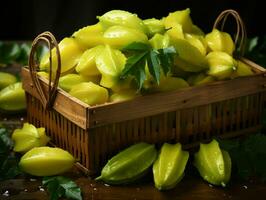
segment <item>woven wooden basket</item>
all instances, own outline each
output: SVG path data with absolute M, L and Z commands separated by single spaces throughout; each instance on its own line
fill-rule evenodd
M 28 121 L 36 125 L 45 127 L 54 144 L 71 152 L 79 161 L 84 170 L 91 174 L 100 170 L 107 160 L 121 149 L 140 141 L 159 144 L 166 142 L 181 142 L 185 148 L 190 148 L 196 145 L 201 141 L 206 141 L 215 136 L 223 138 L 229 138 L 258 131 L 262 126 L 262 113 L 266 87 L 266 74 L 263 68 L 246 59 L 241 59 L 251 67 L 255 74 L 251 76 L 216 82 L 202 86 L 191 87 L 174 91 L 154 94 L 138 97 L 133 100 L 116 103 L 108 103 L 96 106 L 90 106 L 80 101 L 57 87 L 60 71 L 60 55 L 56 40 L 47 32 L 37 37 L 33 43 L 29 64 L 29 69 L 25 68 L 22 70 L 23 86 L 26 92 Z M 36 65 L 33 58 L 37 43 L 42 39 L 49 44 L 50 51 L 54 45 L 58 55 L 58 72 L 54 81 L 49 81 L 37 75 Z M 216 28 L 222 22 L 222 27 L 228 15 L 233 15 L 237 22 L 236 44 L 239 40 L 242 47 L 245 40 L 245 32 L 242 21 L 236 11 L 226 10 L 220 14 L 215 24 Z

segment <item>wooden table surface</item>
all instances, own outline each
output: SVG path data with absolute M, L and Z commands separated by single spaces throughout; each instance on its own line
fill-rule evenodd
M 235 199 L 248 200 L 252 199 L 261 200 L 266 200 L 266 184 L 261 183 L 253 180 L 249 181 L 240 181 L 232 180 L 228 187 L 224 188 L 213 186 L 202 180 L 197 174 L 193 173 L 193 170 L 188 170 L 188 172 L 180 183 L 172 190 L 160 192 L 153 185 L 152 175 L 150 174 L 138 183 L 125 186 L 110 186 L 101 182 L 96 182 L 90 177 L 86 176 L 76 168 L 73 168 L 73 170 L 65 175 L 71 178 L 80 186 L 84 200 L 147 200 L 151 199 L 160 200 L 177 199 L 184 200 L 195 199 L 199 200 L 208 199 L 213 199 L 217 200 L 226 199 Z M 34 177 L 18 177 L 15 179 L 7 180 L 0 182 L 0 200 L 48 200 L 49 196 L 41 184 L 41 179 Z M 0 123 L 1 123 L 11 128 L 19 127 L 25 119 L 25 114 L 9 116 L 0 114 Z

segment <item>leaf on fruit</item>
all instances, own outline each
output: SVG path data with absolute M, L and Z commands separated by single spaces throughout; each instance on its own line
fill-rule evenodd
M 162 49 L 157 50 L 153 49 L 148 45 L 143 43 L 134 42 L 123 48 L 122 51 L 130 53 L 130 55 L 127 60 L 125 67 L 123 70 L 120 78 L 125 78 L 132 75 L 135 79 L 140 89 L 142 88 L 144 81 L 146 77 L 145 66 L 147 64 L 149 72 L 153 77 L 156 81 L 158 85 L 160 81 L 160 77 L 161 69 L 162 68 L 165 75 L 170 71 L 173 63 L 173 57 L 176 52 L 174 47 L 169 47 Z
M 148 68 L 150 73 L 155 79 L 158 85 L 160 81 L 160 61 L 158 57 L 158 52 L 154 51 L 150 51 L 148 58 L 147 56 L 147 60 Z
M 174 61 L 174 56 L 176 53 L 176 51 L 174 47 L 170 47 L 166 48 L 157 50 L 159 51 L 158 57 L 159 55 L 159 59 L 161 63 L 161 66 L 163 70 L 165 75 L 169 72 Z

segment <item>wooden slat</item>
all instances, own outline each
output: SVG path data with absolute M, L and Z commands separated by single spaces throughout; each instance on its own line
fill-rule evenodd
M 122 138 L 121 134 L 121 130 L 120 125 L 121 127 L 120 123 L 116 123 L 115 126 L 116 142 L 114 150 L 115 149 L 119 149 L 119 148 L 122 144 L 122 143 L 121 136 Z
M 212 125 L 211 124 L 211 114 L 213 106 L 214 105 L 210 104 L 206 106 L 207 108 L 206 126 L 207 126 L 206 129 L 206 131 L 205 138 L 209 138 L 210 137 Z
M 145 120 L 145 130 L 144 128 L 145 134 L 145 141 L 149 141 L 148 140 L 151 136 L 151 117 L 146 117 Z
M 258 116 L 259 114 L 258 119 L 258 124 L 261 124 L 262 122 L 262 118 L 263 112 L 260 111 L 263 111 L 264 105 L 264 100 L 265 102 L 264 96 L 266 96 L 262 93 L 260 93 L 259 96 L 260 96 L 260 100 L 258 110 Z
M 80 163 L 82 151 L 81 138 L 81 133 L 82 135 L 81 128 L 77 126 L 76 127 L 76 135 L 77 149 L 77 157 L 76 157 Z
M 167 128 L 167 133 L 169 140 L 169 141 L 173 141 L 175 133 L 174 127 L 175 119 L 175 112 L 171 112 L 169 113 L 168 113 Z
M 261 74 L 248 77 L 242 77 L 232 80 L 215 82 L 208 85 L 186 88 L 175 91 L 159 93 L 138 97 L 131 101 L 124 102 L 92 107 L 89 108 L 94 115 L 90 115 L 89 127 L 101 126 L 106 124 L 138 118 L 176 110 L 186 108 L 222 101 L 259 92 L 266 91 L 266 88 L 262 86 L 266 83 L 266 78 Z
M 197 108 L 194 108 L 194 114 L 193 119 L 194 117 L 193 132 L 193 142 L 197 141 L 198 137 L 198 132 L 199 132 L 201 131 L 199 127 L 200 127 L 199 124 L 199 107 L 195 107 Z
M 217 135 L 220 135 L 221 134 L 222 124 L 222 103 L 224 102 L 219 102 L 218 104 L 217 102 L 216 112 L 217 116 L 215 117 L 217 118 L 216 123 Z
M 182 111 L 181 109 L 180 124 L 181 130 L 180 135 L 180 139 L 181 143 L 182 143 L 186 144 L 188 141 L 187 126 L 187 111 L 188 110 L 184 109 Z
M 217 125 L 216 127 L 217 121 L 217 116 L 216 118 L 217 114 L 217 103 L 213 103 L 211 107 L 212 108 L 211 111 L 210 120 L 211 126 L 211 130 L 208 136 L 207 134 L 206 137 L 206 138 L 210 138 L 210 134 L 211 135 L 216 134 L 217 130 Z
M 87 133 L 89 132 L 82 130 L 83 134 L 82 135 L 83 148 L 82 155 L 84 162 L 82 163 L 87 169 L 91 170 L 95 170 L 94 164 L 95 156 L 96 156 L 94 152 L 89 149 L 92 149 L 94 146 L 94 140 L 92 138 L 91 134 Z M 89 136 L 90 134 L 90 137 Z
M 227 114 L 227 107 L 228 101 L 224 101 L 223 103 L 222 101 L 222 131 L 221 129 L 223 135 L 226 131 L 227 127 L 227 125 L 229 120 L 226 119 L 228 119 Z
M 200 140 L 204 138 L 204 133 L 205 133 L 207 129 L 206 124 L 207 107 L 206 105 L 204 106 L 200 106 L 198 107 L 199 111 L 199 118 L 198 116 L 199 120 L 199 125 L 198 130 L 196 136 L 197 134 L 197 140 Z
M 248 111 L 248 100 L 251 98 L 248 96 L 243 97 L 241 98 L 241 102 L 242 106 L 241 104 L 242 110 L 242 116 L 241 120 L 243 124 L 242 128 L 246 128 L 247 127 L 247 123 L 248 113 L 247 115 Z
M 235 124 L 234 120 L 236 119 L 234 109 L 235 111 L 235 99 L 230 99 L 232 100 L 228 100 L 227 103 L 228 107 L 227 105 L 229 112 L 229 117 L 228 115 L 229 123 L 229 131 L 232 132 L 234 127 L 234 122 Z
M 145 140 L 146 136 L 145 138 L 146 133 L 145 128 L 145 118 L 141 118 L 140 120 L 139 129 L 139 137 L 140 141 L 145 141 Z
M 151 143 L 155 143 L 159 140 L 157 140 L 158 134 L 157 129 L 159 121 L 158 116 L 157 114 L 156 116 L 152 116 L 151 119 L 151 130 L 150 139 Z
M 126 130 L 126 122 L 122 122 L 121 124 L 120 122 L 120 131 L 121 143 L 122 145 L 119 147 L 122 148 L 124 147 L 124 144 L 126 144 L 126 133 L 127 135 Z
M 190 108 L 186 110 L 186 136 L 187 136 L 186 138 L 187 142 L 190 142 L 192 137 L 193 137 L 193 124 L 194 126 L 193 121 L 194 116 L 193 113 L 193 108 Z
M 180 141 L 181 135 L 180 137 L 181 131 L 181 112 L 179 109 L 177 112 L 176 110 L 176 115 L 175 124 L 176 122 L 175 127 L 175 141 Z
M 237 103 L 236 107 L 237 105 L 236 118 L 236 130 L 240 130 L 241 126 L 241 115 L 243 107 L 242 109 L 241 104 L 241 98 L 237 98 Z
M 136 120 L 134 120 L 133 123 L 133 139 L 134 143 L 139 142 L 140 141 L 139 128 L 140 124 L 140 120 L 138 119 Z

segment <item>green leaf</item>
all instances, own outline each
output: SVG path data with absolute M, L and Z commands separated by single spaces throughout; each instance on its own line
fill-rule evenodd
M 158 53 L 155 51 L 150 51 L 149 55 L 147 59 L 147 62 L 149 71 L 151 74 L 155 79 L 158 85 L 159 85 L 160 79 L 160 61 L 158 57 Z
M 17 157 L 16 157 L 12 154 L 8 154 L 4 155 L 0 155 L 0 163 L 1 161 L 0 168 L 0 180 L 4 180 L 13 178 L 20 174 L 21 174 L 21 172 L 18 166 L 19 161 Z
M 133 72 L 131 71 L 135 71 L 140 65 L 139 65 L 141 60 L 145 59 L 147 52 L 142 52 L 144 53 L 137 54 L 129 57 L 127 60 L 125 67 L 122 72 L 121 74 L 121 78 L 125 78 Z
M 139 67 L 137 69 L 133 70 L 132 76 L 133 75 L 134 75 L 139 87 L 139 91 L 141 89 L 146 78 L 145 67 L 145 60 L 143 59 L 138 62 Z
M 127 61 L 125 67 L 122 72 L 120 78 L 125 78 L 129 76 L 133 76 L 137 83 L 140 89 L 142 88 L 144 81 L 146 77 L 145 65 L 147 64 L 148 66 L 149 72 L 156 81 L 158 85 L 160 81 L 160 72 L 162 67 L 164 73 L 167 74 L 170 70 L 173 63 L 173 57 L 176 52 L 174 48 L 175 47 L 170 47 L 162 49 L 156 50 L 151 50 L 153 49 L 149 45 L 142 43 L 133 43 L 123 48 L 123 51 L 129 52 L 131 54 L 130 55 L 127 59 Z
M 74 182 L 69 178 L 61 176 L 55 176 L 53 177 L 44 177 L 42 183 L 45 187 L 46 186 L 48 191 L 50 195 L 50 199 L 52 200 L 56 200 L 60 198 L 61 197 L 65 197 L 69 199 L 71 199 L 82 200 L 81 191 L 81 189 L 77 186 L 75 182 Z
M 137 83 L 140 89 L 142 86 L 146 77 L 145 72 L 145 67 L 147 52 L 142 52 L 144 53 L 137 54 L 130 57 L 127 60 L 125 67 L 122 72 L 120 78 L 124 79 L 125 78 L 130 75 L 133 76 Z
M 74 182 L 69 178 L 61 176 L 58 176 L 57 179 L 61 186 L 65 189 L 67 189 L 72 188 L 77 186 L 75 182 Z
M 81 189 L 77 187 L 73 187 L 66 190 L 66 197 L 69 198 L 73 199 L 82 200 L 81 191 Z
M 160 60 L 161 66 L 165 75 L 170 71 L 171 67 L 173 64 L 174 59 L 174 55 L 176 54 L 175 48 L 171 46 L 171 47 L 166 48 L 162 49 L 160 49 L 158 50 L 159 54 L 159 58 Z
M 54 181 L 56 178 L 51 176 L 52 177 L 48 176 L 47 177 L 43 177 L 42 184 L 45 186 L 50 182 Z
M 0 154 L 7 154 L 9 150 L 11 150 L 13 146 L 13 143 L 11 139 L 8 134 L 7 130 L 4 128 L 0 128 Z
M 144 51 L 148 51 L 152 48 L 147 44 L 138 42 L 134 42 L 128 45 L 123 48 L 122 47 L 122 51 L 132 52 L 133 50 L 133 52 L 138 51 L 142 51 L 140 52 Z
M 65 192 L 63 188 L 60 187 L 58 181 L 52 181 L 54 182 L 50 182 L 47 186 L 47 190 L 49 191 L 50 196 L 50 200 L 56 200 L 63 196 Z

